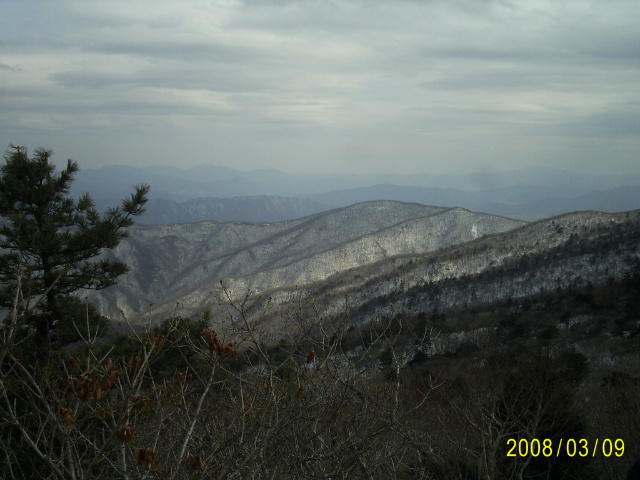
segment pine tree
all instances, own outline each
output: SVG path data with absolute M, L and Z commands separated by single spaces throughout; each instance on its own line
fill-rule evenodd
M 32 158 L 28 156 L 26 147 L 11 146 L 5 154 L 5 163 L 0 170 L 0 272 L 0 305 L 4 308 L 12 308 L 16 292 L 18 275 L 21 279 L 20 313 L 29 316 L 28 323 L 34 326 L 37 332 L 40 352 L 49 353 L 52 330 L 68 328 L 69 312 L 78 309 L 78 300 L 71 295 L 81 289 L 101 289 L 114 284 L 119 276 L 127 272 L 128 268 L 122 261 L 97 256 L 104 250 L 116 247 L 121 239 L 127 236 L 126 228 L 132 224 L 132 217 L 143 213 L 149 189 L 148 185 L 135 186 L 130 198 L 124 199 L 121 206 L 107 210 L 102 216 L 98 213 L 89 194 L 85 192 L 77 201 L 68 197 L 70 186 L 79 168 L 76 162 L 68 160 L 65 170 L 57 172 L 51 161 L 53 151 L 41 148 L 36 149 Z M 35 311 L 30 307 L 42 294 L 46 296 Z

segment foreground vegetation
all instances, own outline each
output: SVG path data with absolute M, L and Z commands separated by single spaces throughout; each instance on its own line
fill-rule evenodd
M 640 381 L 637 363 L 639 275 L 621 282 L 466 309 L 377 318 L 358 326 L 350 324 L 348 311 L 341 320 L 303 317 L 294 312 L 282 319 L 288 333 L 275 338 L 260 328 L 259 316 L 249 315 L 250 305 L 231 303 L 196 320 L 173 316 L 160 327 L 131 332 L 101 346 L 90 324 L 77 326 L 84 347 L 57 351 L 46 364 L 20 345 L 3 343 L 0 410 L 0 478 L 305 478 L 544 479 L 601 478 L 622 479 L 640 453 Z M 624 440 L 624 452 L 613 442 L 609 457 L 598 450 L 596 455 L 541 454 L 510 457 L 509 439 L 564 441 Z

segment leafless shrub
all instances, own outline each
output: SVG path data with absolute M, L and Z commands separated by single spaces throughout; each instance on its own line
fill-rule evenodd
M 52 361 L 51 368 L 40 370 L 38 364 L 25 363 L 13 354 L 12 333 L 21 323 L 15 308 L 3 332 L 0 407 L 0 446 L 3 452 L 1 478 L 28 478 L 36 472 L 50 478 L 252 478 L 256 477 L 309 478 L 385 478 L 409 475 L 428 478 L 420 463 L 432 454 L 427 425 L 421 423 L 429 388 L 408 397 L 403 391 L 399 373 L 416 349 L 427 340 L 428 333 L 412 334 L 412 342 L 405 342 L 379 322 L 371 327 L 369 343 L 356 355 L 340 348 L 347 322 L 328 329 L 320 315 L 295 315 L 283 320 L 285 328 L 278 336 L 262 329 L 259 318 L 249 316 L 247 303 L 235 304 L 229 296 L 225 309 L 197 338 L 180 332 L 177 324 L 169 322 L 164 330 L 149 327 L 143 334 L 130 329 L 131 353 L 118 359 L 111 350 L 99 355 L 94 331 L 83 333 L 85 348 Z M 188 367 L 169 374 L 154 366 L 168 349 L 180 350 Z M 393 381 L 384 380 L 371 362 L 384 350 L 391 355 L 394 374 Z

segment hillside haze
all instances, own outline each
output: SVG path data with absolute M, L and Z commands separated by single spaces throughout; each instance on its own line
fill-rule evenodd
M 180 202 L 174 200 L 160 199 L 153 199 L 148 202 L 145 213 L 136 222 L 146 225 L 196 222 L 206 220 L 214 220 L 220 222 L 228 222 L 235 221 L 256 223 L 261 222 L 275 222 L 296 219 L 332 209 L 333 207 L 308 198 L 285 197 L 261 195 L 227 198 L 204 197 Z
M 501 172 L 451 175 L 430 175 L 422 173 L 411 175 L 356 175 L 289 173 L 271 169 L 241 171 L 226 167 L 202 165 L 185 170 L 173 167 L 153 166 L 141 168 L 118 166 L 81 170 L 72 188 L 72 195 L 77 196 L 83 192 L 90 192 L 100 210 L 119 204 L 120 199 L 128 195 L 132 184 L 147 183 L 151 185 L 150 200 L 146 214 L 138 219 L 141 224 L 180 223 L 205 220 L 230 221 L 270 222 L 292 219 L 365 201 L 392 200 L 433 205 L 459 206 L 470 210 L 532 221 L 572 211 L 593 210 L 612 212 L 628 211 L 640 208 L 640 179 L 636 176 L 595 175 L 544 168 L 532 168 Z

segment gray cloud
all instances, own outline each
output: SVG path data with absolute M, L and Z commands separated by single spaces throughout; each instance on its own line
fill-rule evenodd
M 3 2 L 0 6 L 0 97 L 3 107 L 1 142 L 39 145 L 50 141 L 55 149 L 89 166 L 108 163 L 174 163 L 178 155 L 183 166 L 207 162 L 247 168 L 272 167 L 302 170 L 447 171 L 514 166 L 514 158 L 526 165 L 539 163 L 598 171 L 629 170 L 630 159 L 640 153 L 638 122 L 640 115 L 640 34 L 636 25 L 640 7 L 636 1 L 466 0 L 397 1 L 223 0 L 205 3 L 149 0 L 138 2 Z M 618 165 L 609 153 L 616 138 L 625 138 Z M 585 154 L 577 139 L 589 139 L 590 161 L 578 162 Z

